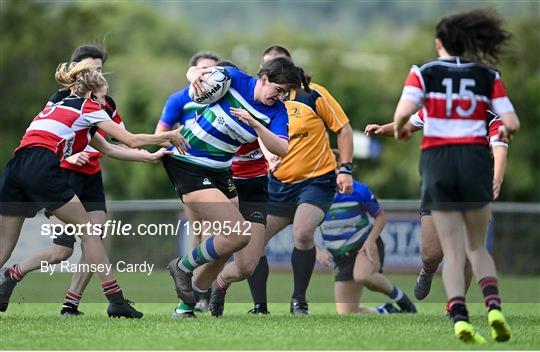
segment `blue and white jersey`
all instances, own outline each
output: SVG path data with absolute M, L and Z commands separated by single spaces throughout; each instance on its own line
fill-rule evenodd
M 231 167 L 233 157 L 241 145 L 254 142 L 258 137 L 254 129 L 247 124 L 240 121 L 229 112 L 231 107 L 245 109 L 256 119 L 273 133 L 282 138 L 288 140 L 288 114 L 283 102 L 277 101 L 273 106 L 268 106 L 254 100 L 254 92 L 257 79 L 250 76 L 232 67 L 224 67 L 231 76 L 231 86 L 225 95 L 218 101 L 207 106 L 201 114 L 197 117 L 189 129 L 183 130 L 182 134 L 191 145 L 186 155 L 181 155 L 175 148 L 173 157 L 208 168 L 219 170 L 227 169 Z
M 353 185 L 353 193 L 348 195 L 337 193 L 330 209 L 326 214 L 324 221 L 320 227 L 324 247 L 334 256 L 340 255 L 347 252 L 359 245 L 359 243 L 365 240 L 373 227 L 375 217 L 381 213 L 382 209 L 370 189 L 364 184 L 354 180 Z
M 167 100 L 163 108 L 162 114 L 158 123 L 170 129 L 171 129 L 177 124 L 183 125 L 185 129 L 189 129 L 195 118 L 197 111 L 203 109 L 205 106 L 192 101 L 188 93 L 189 89 L 189 85 L 184 88 L 170 95 Z

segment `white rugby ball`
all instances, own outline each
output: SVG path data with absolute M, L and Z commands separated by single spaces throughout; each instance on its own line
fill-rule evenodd
M 190 85 L 188 94 L 192 101 L 199 104 L 206 105 L 216 102 L 224 96 L 228 90 L 231 84 L 231 76 L 223 67 L 215 66 L 211 68 L 211 72 L 205 74 L 204 76 L 207 82 L 201 82 L 206 91 L 202 95 L 198 95 L 192 85 Z

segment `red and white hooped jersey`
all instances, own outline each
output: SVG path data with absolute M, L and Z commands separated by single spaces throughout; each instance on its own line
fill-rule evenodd
M 499 116 L 488 110 L 488 134 L 486 138 L 488 141 L 491 148 L 495 146 L 503 146 L 508 148 L 508 143 L 501 141 L 498 137 L 499 127 L 503 126 L 502 122 Z M 424 129 L 424 110 L 419 110 L 418 112 L 411 116 L 409 120 L 413 126 Z
M 514 111 L 498 72 L 487 66 L 457 57 L 438 59 L 427 63 L 419 67 L 413 66 L 405 82 L 401 99 L 413 100 L 421 109 L 424 117 L 422 149 L 446 145 L 459 144 L 489 144 L 487 140 L 490 116 L 487 111 L 491 111 L 497 115 Z
M 266 175 L 268 172 L 267 162 L 257 141 L 251 143 L 242 145 L 233 158 L 232 167 L 233 177 L 242 179 L 258 177 Z
M 21 148 L 34 147 L 43 147 L 52 151 L 62 160 L 74 153 L 82 152 L 88 144 L 96 130 L 96 123 L 110 120 L 109 115 L 103 110 L 99 104 L 89 99 L 82 98 L 75 96 L 71 96 L 55 104 L 48 105 L 36 116 L 28 128 L 15 152 Z
M 104 155 L 88 144 L 87 147 L 82 151 L 89 153 L 89 161 L 82 166 L 74 165 L 66 161 L 62 161 L 60 166 L 65 169 L 76 172 L 91 175 L 95 174 L 101 171 L 99 159 Z M 116 108 L 116 103 L 108 94 L 105 98 L 106 103 L 104 109 L 111 119 L 122 127 L 125 128 L 123 121 Z M 70 93 L 69 90 L 60 90 L 51 97 L 47 105 L 55 104 L 68 97 Z M 107 134 L 103 130 L 97 129 L 97 133 L 106 138 Z

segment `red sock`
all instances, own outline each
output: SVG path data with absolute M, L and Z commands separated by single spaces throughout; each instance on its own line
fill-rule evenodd
M 22 280 L 25 274 L 20 270 L 20 268 L 19 264 L 17 264 L 12 267 L 9 268 L 8 271 L 10 278 L 18 282 Z
M 108 299 L 109 301 L 113 301 L 117 302 L 123 300 L 123 296 L 122 291 L 117 282 L 116 279 L 114 279 L 107 281 L 103 281 L 101 284 L 103 291 L 103 292 Z
M 227 290 L 227 289 L 230 285 L 230 284 L 226 282 L 220 273 L 216 279 L 216 285 L 218 289 L 223 290 Z
M 80 301 L 82 297 L 82 295 L 74 291 L 70 290 L 68 290 L 66 294 L 66 296 L 63 303 L 63 307 L 68 308 L 77 309 L 80 303 Z

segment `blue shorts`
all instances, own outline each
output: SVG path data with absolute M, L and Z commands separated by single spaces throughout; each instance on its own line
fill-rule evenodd
M 304 202 L 315 206 L 319 208 L 325 213 L 328 211 L 334 199 L 336 192 L 336 173 L 332 172 L 296 183 L 292 184 L 282 182 L 269 174 L 268 191 L 269 202 L 268 205 L 268 214 L 278 216 L 286 217 L 293 219 L 297 207 Z

